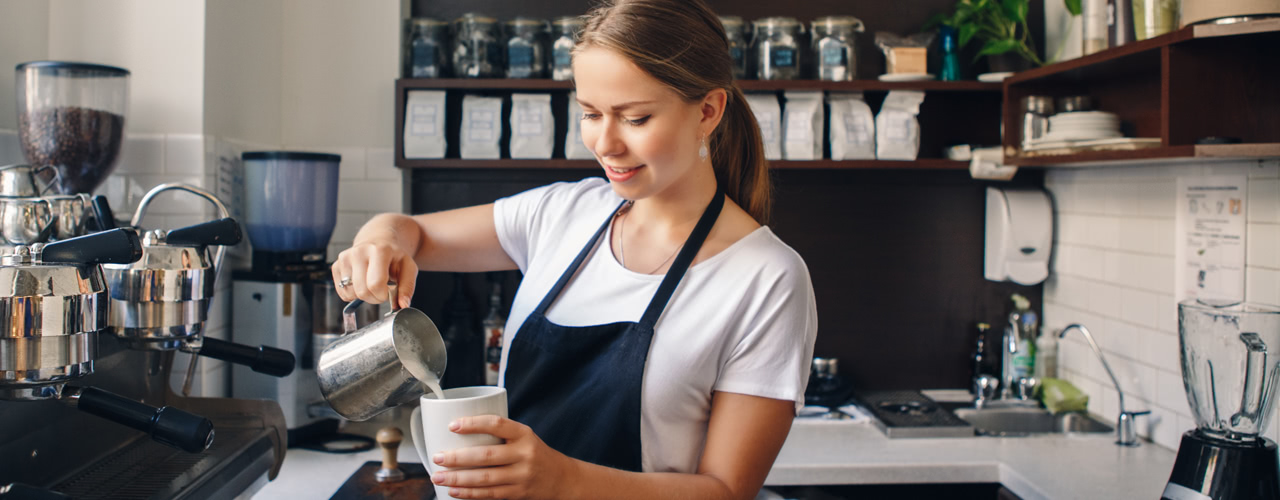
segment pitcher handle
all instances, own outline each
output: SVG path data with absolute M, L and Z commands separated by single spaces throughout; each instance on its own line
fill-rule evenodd
M 355 299 L 343 308 L 343 321 L 344 335 L 358 330 L 358 327 L 355 314 L 357 309 L 366 302 L 360 299 Z M 388 281 L 389 293 L 389 298 L 391 305 L 391 314 L 401 309 L 395 299 L 398 295 L 398 284 L 394 281 Z

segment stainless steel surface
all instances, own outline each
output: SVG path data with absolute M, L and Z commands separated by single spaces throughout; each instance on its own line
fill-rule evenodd
M 59 396 L 62 383 L 92 373 L 94 360 L 97 356 L 97 332 L 64 335 L 56 335 L 26 338 L 0 338 L 0 399 L 16 400 L 50 399 Z
M 31 262 L 27 256 L 7 256 L 0 260 L 0 319 L 7 328 L 0 330 L 0 338 L 29 338 L 95 332 L 107 326 L 107 300 L 106 283 L 96 265 L 84 266 Z M 26 264 L 18 264 L 19 259 L 28 259 Z
M 1111 427 L 1084 414 L 1075 412 L 1054 415 L 1042 409 L 1022 407 L 1008 408 L 962 408 L 954 410 L 956 416 L 972 425 L 979 434 L 995 436 L 1014 436 L 1050 433 L 1103 433 L 1112 431 Z
M 48 200 L 51 206 L 51 211 L 54 222 L 54 230 L 52 235 L 54 239 L 66 239 L 86 234 L 86 220 L 91 208 L 91 197 L 85 193 L 78 194 L 47 196 L 43 198 Z
M 125 339 L 136 349 L 157 350 L 182 349 L 198 353 L 203 322 L 207 320 L 209 307 L 214 294 L 216 277 L 225 251 L 224 245 L 211 251 L 206 247 L 171 245 L 166 242 L 167 231 L 153 229 L 142 236 L 143 257 L 132 264 L 108 264 L 103 266 L 111 293 L 111 310 L 110 321 L 114 334 Z M 188 192 L 204 198 L 215 206 L 221 218 L 229 215 L 226 207 L 211 193 L 195 187 L 181 184 L 161 184 L 151 189 L 142 199 L 130 223 L 138 229 L 152 200 L 161 193 L 172 190 Z M 194 361 L 187 373 L 193 373 Z M 190 384 L 190 375 L 184 387 Z
M 874 425 L 889 438 L 973 437 L 974 433 L 972 425 L 960 419 L 918 391 L 892 390 L 884 391 L 863 392 L 856 394 L 856 398 L 862 407 L 875 417 Z
M 1018 345 L 1016 332 L 1010 327 L 1005 327 L 1003 337 L 1001 343 L 1002 354 L 1001 359 L 1001 388 L 999 399 L 1003 399 L 1007 400 L 1018 399 L 1015 389 L 1017 382 L 1013 362 L 1014 355 L 1018 353 Z
M 53 179 L 57 179 L 57 169 L 51 165 L 46 165 L 35 167 L 25 164 L 13 164 L 15 165 L 0 166 L 0 197 L 36 197 L 45 195 L 57 185 L 56 181 L 45 181 L 41 178 L 41 174 L 46 171 L 53 171 Z
M 1119 383 L 1101 351 L 1090 332 L 1083 324 L 1070 324 L 1059 333 L 1059 338 L 1065 337 L 1070 330 L 1078 330 L 1085 337 L 1093 351 L 1098 356 L 1100 361 L 1114 385 L 1118 396 L 1119 408 L 1119 415 L 1117 425 L 1117 440 L 1116 444 L 1124 446 L 1138 446 L 1140 442 L 1133 431 L 1132 424 L 1124 422 L 1139 413 L 1127 413 L 1125 409 L 1123 391 Z
M 54 229 L 54 220 L 52 202 L 43 198 L 12 198 L 0 197 L 0 236 L 5 244 L 18 245 L 44 242 Z
M 1022 108 L 1020 128 L 1020 143 L 1024 149 L 1045 136 L 1049 130 L 1049 116 L 1054 115 L 1054 102 L 1052 97 L 1046 96 L 1027 96 L 1022 99 Z
M 838 359 L 834 358 L 825 358 L 815 357 L 812 361 L 812 365 L 811 370 L 814 376 L 823 377 L 833 377 L 838 375 Z
M 160 193 L 171 190 L 176 190 L 188 192 L 204 198 L 212 203 L 218 211 L 219 217 L 224 218 L 229 217 L 229 212 L 225 205 L 211 192 L 192 186 L 176 183 L 167 183 L 156 186 L 146 193 L 140 202 L 131 222 L 131 226 L 139 228 L 151 200 Z M 215 277 L 220 270 L 226 247 L 219 246 L 214 255 L 214 271 Z
M 390 408 L 416 400 L 424 391 L 423 383 L 433 376 L 437 380 L 443 375 L 447 360 L 445 345 L 436 326 L 424 313 L 414 308 L 397 309 L 392 299 L 392 311 L 377 322 L 356 331 L 355 310 L 362 302 L 352 302 L 344 311 L 344 325 L 348 332 L 325 349 L 317 361 L 316 372 L 322 394 L 336 412 L 350 420 L 363 421 Z M 397 297 L 394 286 L 389 296 Z
M 999 386 L 999 381 L 995 376 L 983 374 L 975 378 L 975 386 L 974 391 L 975 399 L 974 403 L 976 408 L 981 408 L 994 399 Z
M 1071 96 L 1059 97 L 1057 100 L 1057 112 L 1064 113 L 1068 112 L 1089 111 L 1094 110 L 1091 98 L 1085 95 Z M 1050 110 L 1050 115 L 1054 110 Z

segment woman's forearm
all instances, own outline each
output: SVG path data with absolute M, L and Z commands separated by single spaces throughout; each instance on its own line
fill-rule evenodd
M 619 500 L 660 498 L 672 500 L 733 500 L 737 498 L 724 482 L 712 476 L 703 474 L 665 473 L 640 473 L 623 471 L 576 460 L 577 469 L 572 485 L 566 485 L 565 498 L 578 499 L 615 499 Z M 755 498 L 755 491 L 748 495 L 737 495 L 748 499 Z
M 371 218 L 357 233 L 353 240 L 353 246 L 363 243 L 381 240 L 381 241 L 394 243 L 410 256 L 414 256 L 418 253 L 421 236 L 421 231 L 418 225 L 410 216 L 393 213 L 384 213 Z

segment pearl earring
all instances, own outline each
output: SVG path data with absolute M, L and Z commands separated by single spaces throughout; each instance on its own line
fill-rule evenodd
M 699 158 L 703 160 L 707 159 L 709 155 L 709 151 L 707 145 L 705 135 L 700 141 L 700 146 L 698 152 Z

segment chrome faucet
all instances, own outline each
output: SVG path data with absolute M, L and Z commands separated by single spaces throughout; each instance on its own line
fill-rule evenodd
M 1059 338 L 1063 338 L 1071 329 L 1077 329 L 1084 335 L 1090 346 L 1097 356 L 1115 386 L 1119 401 L 1119 414 L 1116 427 L 1117 437 L 1116 444 L 1124 446 L 1138 446 L 1140 443 L 1137 438 L 1133 423 L 1135 417 L 1149 414 L 1151 411 L 1129 412 L 1125 410 L 1124 401 L 1124 394 L 1118 381 L 1106 360 L 1102 352 L 1089 331 L 1083 324 L 1070 324 L 1059 333 Z
M 1001 342 L 1002 350 L 1001 377 L 1001 386 L 1000 399 L 1008 400 L 1019 399 L 1015 390 L 1015 386 L 1018 382 L 1015 378 L 1015 371 L 1013 365 L 1013 361 L 1014 355 L 1018 353 L 1018 344 L 1017 333 L 1014 326 L 1010 325 L 1004 329 L 1004 335 Z

